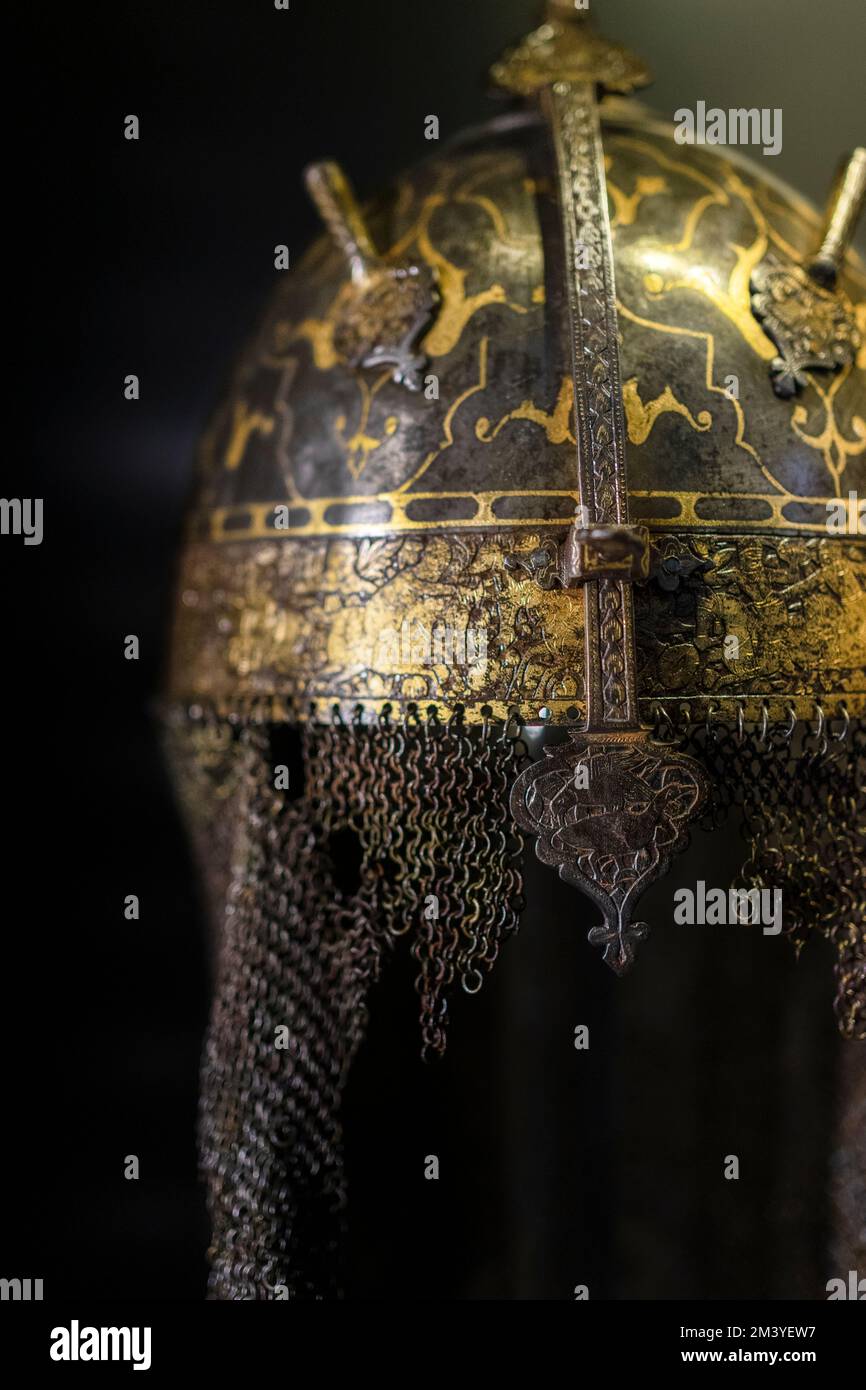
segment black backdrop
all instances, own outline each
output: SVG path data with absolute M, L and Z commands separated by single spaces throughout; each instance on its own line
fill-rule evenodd
M 45 543 L 26 549 L 3 540 L 6 674 L 4 693 L 5 1102 L 3 1271 L 45 1278 L 46 1290 L 181 1299 L 203 1296 L 206 1228 L 194 1154 L 196 1073 L 209 987 L 203 922 L 149 707 L 159 683 L 175 553 L 195 441 L 230 359 L 271 286 L 274 243 L 301 250 L 315 226 L 299 180 L 308 159 L 332 154 L 347 165 L 361 193 L 422 153 L 422 117 L 435 111 L 445 134 L 486 114 L 482 77 L 490 60 L 536 16 L 525 0 L 439 0 L 434 4 L 292 2 L 287 14 L 262 1 L 156 2 L 77 9 L 47 5 L 31 16 L 19 68 L 26 79 L 9 135 L 7 222 L 21 245 L 4 263 L 8 287 L 25 289 L 20 332 L 6 343 L 26 369 L 6 408 L 25 436 L 8 447 L 4 493 L 45 497 Z M 563 889 L 545 882 L 545 900 L 480 998 L 458 1003 L 450 1057 L 434 1070 L 420 1066 L 408 969 L 398 964 L 384 984 L 348 1100 L 352 1292 L 387 1297 L 570 1297 L 574 1283 L 590 1283 L 593 1298 L 820 1294 L 827 1221 L 825 1178 L 836 1053 L 827 955 L 817 945 L 800 967 L 741 936 L 657 934 L 632 980 L 615 983 L 584 941 L 586 914 Z M 726 17 L 697 37 L 692 0 L 651 5 L 611 1 L 609 32 L 662 59 L 661 110 L 699 96 L 752 102 L 758 76 L 771 106 L 780 76 L 755 55 L 779 45 L 778 7 L 711 6 Z M 815 195 L 849 137 L 845 122 L 865 26 L 837 0 L 812 43 L 785 26 L 786 57 L 807 72 L 812 139 L 785 154 L 786 166 Z M 749 1177 L 738 1185 L 719 1182 L 720 1152 L 745 1153 Z M 579 1021 L 599 1040 L 584 1064 L 570 1042 Z M 129 371 L 141 376 L 142 401 L 124 402 L 121 382 Z M 674 79 L 676 45 L 705 69 Z M 443 1180 L 423 1182 L 423 1156 L 436 1152 Z M 141 894 L 142 920 L 124 921 L 123 897 Z M 140 115 L 141 141 L 122 139 L 123 116 Z M 141 637 L 141 661 L 122 660 L 125 634 Z M 824 119 L 834 125 L 824 160 L 813 149 Z M 140 1156 L 141 1180 L 123 1180 L 124 1155 Z M 816 65 L 815 51 L 837 53 L 840 68 Z

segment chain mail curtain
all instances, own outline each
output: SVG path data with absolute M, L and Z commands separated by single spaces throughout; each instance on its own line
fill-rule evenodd
M 516 723 L 469 728 L 460 713 L 443 722 L 432 709 L 394 721 L 387 709 L 376 723 L 308 722 L 297 732 L 269 724 L 266 710 L 224 719 L 197 708 L 169 719 L 172 758 L 219 934 L 215 993 L 203 1064 L 200 1139 L 212 1227 L 210 1296 L 220 1299 L 322 1298 L 339 1295 L 341 1238 L 346 1198 L 340 1125 L 341 1095 L 365 1026 L 368 997 L 386 954 L 405 936 L 416 963 L 423 1054 L 445 1050 L 450 990 L 477 991 L 520 918 L 522 842 L 508 818 L 508 788 L 527 755 Z M 680 741 L 712 771 L 715 790 L 703 829 L 717 828 L 732 810 L 739 818 L 748 849 L 737 886 L 782 888 L 785 932 L 798 951 L 812 930 L 830 937 L 838 951 L 836 1012 L 845 1037 L 866 1037 L 866 798 L 866 724 L 820 717 L 814 727 L 710 721 L 696 729 L 676 728 L 662 708 L 657 716 L 657 737 Z M 288 792 L 277 789 L 276 769 L 291 764 Z

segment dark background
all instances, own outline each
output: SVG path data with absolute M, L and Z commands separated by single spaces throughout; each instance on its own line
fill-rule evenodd
M 426 153 L 423 117 L 438 114 L 443 138 L 488 113 L 483 77 L 491 60 L 538 16 L 530 0 L 293 1 L 287 14 L 263 0 L 38 7 L 22 40 L 20 105 L 8 126 L 7 223 L 18 248 L 4 263 L 9 293 L 24 290 L 19 333 L 7 322 L 7 351 L 17 366 L 6 414 L 24 430 L 7 448 L 4 494 L 45 497 L 45 543 L 35 548 L 4 537 L 4 924 L 6 937 L 2 1274 L 45 1278 L 46 1299 L 63 1292 L 187 1299 L 204 1294 L 206 1229 L 194 1151 L 196 1076 L 208 990 L 203 922 L 149 707 L 160 682 L 174 562 L 195 440 L 273 281 L 273 245 L 284 241 L 299 255 L 316 226 L 299 178 L 308 160 L 330 155 L 343 161 L 361 194 Z M 836 1059 L 828 955 L 816 944 L 796 971 L 784 947 L 705 927 L 700 939 L 658 930 L 631 980 L 615 982 L 583 940 L 588 917 L 572 895 L 545 880 L 547 907 L 528 923 L 480 998 L 458 1003 L 450 1055 L 438 1069 L 420 1067 L 408 967 L 397 964 L 385 984 L 348 1102 L 353 1292 L 384 1297 L 570 1297 L 574 1283 L 590 1283 L 593 1298 L 817 1295 L 827 1217 L 822 1179 Z M 771 168 L 820 201 L 841 152 L 862 139 L 862 76 L 866 19 L 861 0 L 757 4 L 752 0 L 597 0 L 605 31 L 645 54 L 659 78 L 648 99 L 664 115 L 691 104 L 783 106 L 785 146 Z M 721 1153 L 743 1155 L 744 1181 L 721 1182 Z M 591 1025 L 591 1053 L 574 1053 L 570 1038 L 577 1022 Z M 426 1153 L 441 1156 L 441 1183 L 422 1182 Z M 123 897 L 140 893 L 142 920 L 124 921 Z M 123 400 L 123 376 L 140 375 L 142 400 Z M 140 635 L 142 660 L 122 659 L 125 634 Z M 141 117 L 140 142 L 123 140 L 125 114 Z M 123 1180 L 124 1155 L 140 1157 L 141 1180 Z

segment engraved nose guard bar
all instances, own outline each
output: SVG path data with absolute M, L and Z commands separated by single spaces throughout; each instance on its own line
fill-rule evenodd
M 605 921 L 589 931 L 589 941 L 604 948 L 604 959 L 619 975 L 628 969 L 649 926 L 633 919 L 637 900 L 686 844 L 687 828 L 707 796 L 710 782 L 701 766 L 689 756 L 653 744 L 638 715 L 632 583 L 649 574 L 649 539 L 644 528 L 630 526 L 612 249 L 597 96 L 598 89 L 628 93 L 650 80 L 641 61 L 597 34 L 562 0 L 549 6 L 550 19 L 493 67 L 493 80 L 513 94 L 538 97 L 553 137 L 562 227 L 574 382 L 580 524 L 575 522 L 556 557 L 536 551 L 527 568 L 547 587 L 579 588 L 583 598 L 587 690 L 585 724 L 521 773 L 512 787 L 511 810 L 519 826 L 536 837 L 536 856 L 595 900 Z M 507 567 L 527 566 L 508 556 Z

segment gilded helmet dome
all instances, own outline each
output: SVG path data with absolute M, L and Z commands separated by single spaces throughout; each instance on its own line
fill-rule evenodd
M 472 718 L 484 704 L 536 720 L 543 705 L 556 720 L 583 708 L 583 640 L 574 605 L 532 576 L 533 555 L 561 537 L 581 502 L 575 476 L 574 393 L 553 164 L 545 125 L 532 115 L 503 118 L 467 135 L 408 174 L 366 216 L 386 262 L 424 267 L 439 299 L 417 341 L 424 360 L 420 390 L 406 390 L 390 364 L 351 370 L 340 335 L 355 290 L 344 257 L 325 234 L 282 280 L 201 447 L 199 491 L 184 559 L 171 688 L 178 697 L 228 701 L 266 696 L 292 703 L 303 718 L 310 702 L 462 702 Z M 834 374 L 815 371 L 791 400 L 773 391 L 771 373 L 779 351 L 754 310 L 753 278 L 764 267 L 803 263 L 817 244 L 817 218 L 803 200 L 740 156 L 676 143 L 673 129 L 623 102 L 601 112 L 614 263 L 631 516 L 651 533 L 652 581 L 635 589 L 641 712 L 660 699 L 702 718 L 710 705 L 813 717 L 815 699 L 863 713 L 866 642 L 863 541 L 848 494 L 866 495 L 866 347 Z M 474 632 L 486 659 L 432 663 L 424 636 L 449 627 L 471 657 Z M 864 273 L 849 255 L 836 290 L 863 323 Z

